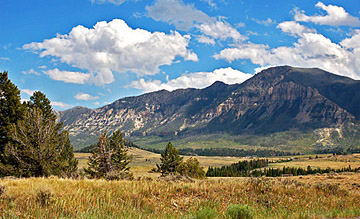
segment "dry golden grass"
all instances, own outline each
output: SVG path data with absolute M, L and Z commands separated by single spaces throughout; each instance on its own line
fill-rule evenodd
M 135 148 L 129 148 L 128 154 L 133 156 L 133 160 L 130 164 L 131 170 L 135 177 L 142 176 L 158 177 L 160 175 L 157 173 L 150 173 L 151 169 L 156 168 L 156 163 L 160 163 L 160 154 L 158 154 L 143 150 Z M 233 157 L 214 157 L 196 156 L 200 163 L 205 169 L 209 166 L 217 167 L 225 165 L 229 165 L 239 161 L 239 158 Z M 88 153 L 75 153 L 75 157 L 79 160 L 79 169 L 86 168 L 88 157 L 92 154 Z M 184 156 L 185 160 L 191 157 L 189 156 Z
M 138 218 L 193 218 L 200 209 L 211 208 L 215 210 L 219 218 L 227 218 L 225 211 L 230 204 L 246 204 L 251 207 L 255 218 L 319 218 L 352 217 L 360 215 L 360 174 L 349 174 L 327 175 L 283 178 L 236 178 L 200 180 L 193 182 L 176 182 L 144 178 L 140 180 L 130 181 L 78 180 L 51 178 L 31 178 L 14 180 L 10 179 L 0 180 L 0 184 L 5 187 L 5 191 L 0 197 L 0 215 L 4 218 Z
M 282 168 L 283 166 L 292 167 L 296 167 L 307 168 L 309 165 L 313 168 L 325 168 L 329 167 L 331 168 L 338 169 L 350 166 L 354 168 L 360 167 L 360 154 L 346 155 L 337 155 L 335 156 L 328 154 L 324 155 L 317 155 L 319 157 L 315 159 L 316 155 L 307 155 L 295 156 L 293 157 L 297 158 L 290 162 L 278 163 L 270 164 L 271 167 L 277 167 Z M 133 160 L 130 165 L 132 171 L 135 177 L 142 176 L 157 177 L 160 175 L 157 173 L 150 173 L 152 168 L 156 167 L 156 163 L 160 163 L 160 154 L 157 154 L 143 150 L 135 148 L 130 148 L 128 152 L 133 156 Z M 209 166 L 216 167 L 227 165 L 241 161 L 246 160 L 245 158 L 229 157 L 220 157 L 214 156 L 210 157 L 202 156 L 195 156 L 199 161 L 201 166 L 205 167 L 206 170 Z M 75 153 L 75 157 L 79 160 L 79 169 L 86 167 L 88 158 L 92 154 L 88 153 Z M 270 160 L 286 159 L 291 157 L 285 157 L 267 158 Z M 184 156 L 185 161 L 191 156 Z
M 337 156 L 329 155 L 317 155 L 318 157 L 317 159 L 315 155 L 309 156 L 299 156 L 295 158 L 298 158 L 290 162 L 272 164 L 271 166 L 276 167 L 281 167 L 285 166 L 290 167 L 298 167 L 307 168 L 305 167 L 310 166 L 313 168 L 321 168 L 323 169 L 329 167 L 335 169 L 339 169 L 350 166 L 354 168 L 360 167 L 360 154 L 354 154 L 350 155 L 335 155 Z

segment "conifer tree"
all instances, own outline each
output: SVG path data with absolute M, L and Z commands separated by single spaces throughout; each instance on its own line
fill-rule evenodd
M 0 176 L 3 176 L 13 174 L 10 170 L 11 165 L 14 161 L 8 158 L 5 154 L 5 146 L 9 143 L 10 139 L 10 129 L 11 125 L 16 124 L 18 120 L 22 120 L 25 112 L 25 107 L 21 103 L 20 92 L 17 87 L 8 79 L 8 72 L 0 72 Z
M 161 153 L 161 157 L 160 159 L 161 163 L 160 164 L 156 164 L 157 167 L 159 172 L 163 175 L 166 175 L 170 173 L 174 173 L 178 171 L 178 169 L 182 163 L 183 157 L 182 158 L 179 154 L 179 151 L 174 147 L 173 146 L 171 142 L 170 141 L 167 145 L 164 153 Z
M 0 154 L 3 153 L 5 146 L 9 141 L 9 137 L 8 137 L 10 125 L 15 123 L 23 118 L 25 110 L 24 106 L 21 103 L 20 92 L 16 86 L 8 79 L 8 72 L 0 72 Z
M 127 153 L 127 149 L 125 148 L 123 134 L 120 130 L 116 130 L 110 138 L 105 131 L 105 133 L 101 133 L 96 147 L 92 152 L 92 155 L 89 157 L 88 168 L 84 170 L 88 174 L 93 178 L 119 179 L 122 178 L 131 178 L 131 174 L 129 172 L 129 167 L 128 165 L 131 161 L 131 157 Z
M 55 121 L 46 119 L 41 110 L 37 108 L 33 108 L 32 110 L 26 112 L 24 120 L 19 121 L 11 126 L 11 142 L 5 147 L 5 154 L 11 159 L 15 161 L 12 166 L 12 175 L 28 177 L 33 176 L 37 177 L 42 176 L 58 175 L 59 176 L 68 176 L 77 170 L 77 162 L 74 157 L 71 145 L 66 131 L 59 133 Z
M 72 175 L 77 169 L 77 162 L 74 157 L 73 151 L 67 131 L 61 131 L 62 125 L 56 123 L 56 116 L 53 112 L 50 102 L 42 92 L 35 92 L 27 103 L 21 104 L 18 89 L 7 78 L 7 73 L 1 73 L 1 86 L 4 97 L 0 98 L 5 103 L 1 105 L 1 122 L 5 124 L 8 120 L 6 131 L 6 144 L 2 145 L 2 149 L 0 167 L 0 175 L 31 176 L 47 176 L 51 175 L 66 176 Z M 5 116 L 7 111 L 12 112 L 6 121 Z M 15 94 L 12 95 L 6 94 L 9 90 Z M 4 105 L 13 107 L 4 107 Z

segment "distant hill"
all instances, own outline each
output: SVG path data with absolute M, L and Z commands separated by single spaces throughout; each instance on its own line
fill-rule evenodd
M 338 128 L 347 122 L 360 120 L 360 81 L 337 75 L 315 68 L 298 68 L 287 66 L 280 66 L 264 70 L 241 84 L 228 85 L 218 81 L 205 89 L 179 89 L 171 92 L 163 90 L 132 97 L 123 98 L 103 107 L 93 110 L 81 107 L 59 112 L 59 118 L 64 124 L 64 128 L 69 131 L 73 143 L 78 149 L 95 142 L 100 131 L 106 130 L 110 131 L 120 128 L 131 139 L 153 136 L 159 139 L 183 138 L 192 136 L 218 134 L 263 136 L 275 133 L 297 130 L 302 132 L 306 132 L 321 128 Z

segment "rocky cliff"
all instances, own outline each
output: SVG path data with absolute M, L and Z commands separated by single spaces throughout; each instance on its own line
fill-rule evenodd
M 82 147 L 95 141 L 100 131 L 106 130 L 111 131 L 119 128 L 125 132 L 127 136 L 184 136 L 214 133 L 243 134 L 263 134 L 296 129 L 301 130 L 309 130 L 324 127 L 337 127 L 346 121 L 360 119 L 360 82 L 352 79 L 332 74 L 319 69 L 296 68 L 288 66 L 281 66 L 267 69 L 257 74 L 242 84 L 228 85 L 221 82 L 216 82 L 212 85 L 203 89 L 181 89 L 170 92 L 165 90 L 158 91 L 134 97 L 127 97 L 100 108 L 93 110 L 82 107 L 78 107 L 59 113 L 60 121 L 64 122 L 64 128 L 69 131 L 73 144 L 77 147 Z

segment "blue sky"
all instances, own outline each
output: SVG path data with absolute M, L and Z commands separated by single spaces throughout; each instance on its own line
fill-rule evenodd
M 302 67 L 318 67 L 337 74 L 360 80 L 360 1 L 353 0 L 323 1 L 237 0 L 201 0 L 197 1 L 177 0 L 156 0 L 150 1 L 136 0 L 3 0 L 0 3 L 0 71 L 8 71 L 10 79 L 19 87 L 23 99 L 27 100 L 33 91 L 40 90 L 48 96 L 56 110 L 62 110 L 80 105 L 92 108 L 97 108 L 126 96 L 131 96 L 162 89 L 170 90 L 189 87 L 202 88 L 210 85 L 217 80 L 230 84 L 243 82 L 257 72 L 270 66 L 283 65 L 290 65 Z

